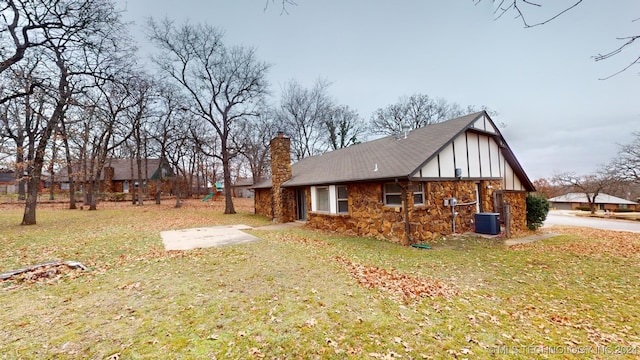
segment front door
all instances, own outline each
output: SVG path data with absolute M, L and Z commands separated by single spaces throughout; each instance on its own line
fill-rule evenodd
M 296 189 L 296 220 L 300 220 L 305 221 L 307 220 L 306 203 L 306 193 L 304 188 L 300 189 Z

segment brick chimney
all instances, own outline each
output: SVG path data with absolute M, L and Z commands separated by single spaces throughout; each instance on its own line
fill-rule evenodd
M 276 137 L 270 141 L 271 168 L 272 178 L 272 193 L 273 221 L 279 223 L 293 221 L 290 217 L 290 209 L 287 208 L 293 204 L 289 204 L 289 190 L 281 188 L 281 185 L 292 177 L 290 149 L 290 138 L 284 136 L 283 132 L 279 131 Z
M 105 183 L 104 187 L 104 191 L 108 193 L 113 192 L 114 192 L 114 187 L 113 180 L 115 173 L 114 168 L 110 166 L 105 166 L 103 170 L 104 174 Z

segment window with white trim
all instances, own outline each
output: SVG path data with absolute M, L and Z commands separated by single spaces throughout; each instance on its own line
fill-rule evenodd
M 422 182 L 414 185 L 413 197 L 414 201 L 414 206 L 418 205 L 424 205 L 425 202 L 424 189 Z
M 383 187 L 383 192 L 384 204 L 390 206 L 402 206 L 402 189 L 399 184 L 395 183 L 386 183 Z
M 336 186 L 336 190 L 337 212 L 339 213 L 348 213 L 348 195 L 347 186 Z
M 316 212 L 324 212 L 332 214 L 348 214 L 349 210 L 348 199 L 348 187 L 345 185 L 328 185 L 326 186 L 311 186 L 311 211 Z
M 328 212 L 330 211 L 329 200 L 329 186 L 324 186 L 322 187 L 315 187 L 315 201 L 316 205 L 314 210 L 319 211 Z

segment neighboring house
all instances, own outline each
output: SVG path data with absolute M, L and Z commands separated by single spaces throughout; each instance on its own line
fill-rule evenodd
M 502 213 L 505 209 L 504 204 L 510 204 L 510 228 L 515 231 L 526 229 L 526 193 L 535 189 L 503 137 L 487 113 L 483 111 L 393 136 L 389 136 L 301 160 L 295 164 L 290 165 L 290 140 L 281 133 L 270 142 L 272 178 L 255 184 L 255 213 L 270 217 L 277 223 L 304 219 L 310 227 L 332 230 L 360 236 L 373 236 L 407 244 L 419 240 L 429 240 L 436 236 L 454 232 L 465 232 L 474 230 L 474 214 L 480 212 Z M 456 199 L 458 205 L 454 209 L 450 206 L 452 197 Z
M 135 159 L 112 158 L 107 160 L 101 174 L 100 183 L 100 191 L 110 193 L 129 193 L 138 188 L 138 167 Z M 162 161 L 159 159 L 142 159 L 142 172 L 143 186 L 146 186 L 147 194 L 155 194 L 157 184 L 159 183 L 163 192 L 169 193 L 171 189 L 171 185 L 168 179 L 174 176 L 174 171 L 166 160 Z M 66 168 L 62 168 L 54 178 L 57 189 L 63 191 L 68 191 L 70 187 L 68 173 Z M 85 180 L 79 165 L 74 165 L 75 174 L 74 179 L 78 184 L 82 184 Z
M 232 193 L 234 197 L 243 198 L 254 198 L 254 192 L 252 188 L 254 182 L 253 178 L 237 178 L 235 182 L 231 187 L 232 189 Z
M 11 194 L 16 193 L 16 186 L 15 171 L 8 169 L 0 169 L 0 194 Z
M 579 207 L 589 207 L 589 202 L 585 193 L 568 193 L 566 194 L 548 199 L 551 207 L 561 210 L 574 210 Z M 595 202 L 596 209 L 602 210 L 629 209 L 635 210 L 639 209 L 639 204 L 635 202 L 602 193 L 596 195 Z

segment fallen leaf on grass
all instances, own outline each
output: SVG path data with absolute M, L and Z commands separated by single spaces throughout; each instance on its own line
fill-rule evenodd
M 316 326 L 317 324 L 317 322 L 315 318 L 310 318 L 304 322 L 303 326 L 311 328 Z
M 342 257 L 336 257 L 337 261 L 346 267 L 350 274 L 357 280 L 359 284 L 371 289 L 376 289 L 390 293 L 393 297 L 401 299 L 405 301 L 412 300 L 417 300 L 422 297 L 442 297 L 449 298 L 458 295 L 458 290 L 451 285 L 442 282 L 436 279 L 424 276 L 419 277 L 403 274 L 394 270 L 388 270 L 373 266 L 354 263 L 347 259 Z
M 534 243 L 510 246 L 509 250 L 530 250 L 542 253 L 568 252 L 580 255 L 599 256 L 614 256 L 624 258 L 640 257 L 640 237 L 638 234 L 629 232 L 577 227 L 559 227 L 553 226 L 553 232 L 577 236 L 580 240 L 556 245 L 548 245 L 540 246 Z

